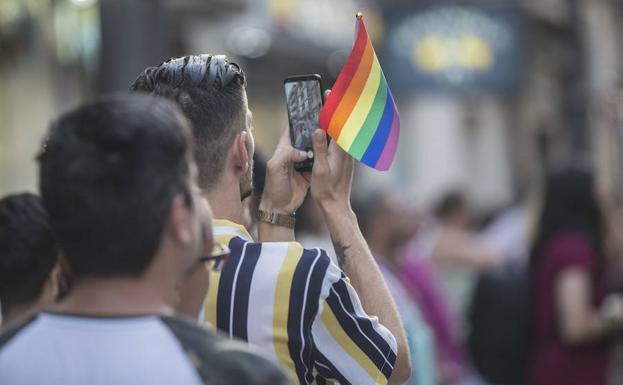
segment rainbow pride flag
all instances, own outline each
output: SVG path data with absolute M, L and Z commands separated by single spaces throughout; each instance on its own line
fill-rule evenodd
M 369 166 L 382 171 L 389 170 L 396 152 L 400 130 L 399 114 L 386 80 L 365 27 L 361 13 L 357 13 L 356 39 L 350 55 L 320 113 L 319 124 L 337 143 L 341 147 L 357 160 Z

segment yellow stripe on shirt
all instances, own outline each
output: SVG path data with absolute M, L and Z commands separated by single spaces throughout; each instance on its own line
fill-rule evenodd
M 281 266 L 276 285 L 274 304 L 273 333 L 273 343 L 279 361 L 286 370 L 292 382 L 296 384 L 299 382 L 294 363 L 290 355 L 288 343 L 289 340 L 287 327 L 289 310 L 290 292 L 294 273 L 303 251 L 302 247 L 299 244 L 293 243 L 288 244 L 286 259 Z
M 206 299 L 204 303 L 204 320 L 216 329 L 217 311 L 217 298 L 220 276 L 220 272 L 211 271 L 210 275 L 210 279 L 208 293 Z
M 220 277 L 222 273 L 214 271 L 211 271 L 208 293 L 204 302 L 204 321 L 216 328 L 217 326 L 217 301 Z M 216 241 L 228 245 L 233 237 L 237 236 L 234 234 L 223 234 L 215 236 Z M 221 220 L 214 220 L 214 222 L 226 222 Z
M 336 317 L 329 306 L 325 303 L 321 317 L 324 324 L 337 344 L 339 344 L 343 351 L 348 353 L 368 374 L 377 384 L 386 384 L 387 380 L 385 376 L 370 359 L 352 340 L 345 332 L 339 323 Z

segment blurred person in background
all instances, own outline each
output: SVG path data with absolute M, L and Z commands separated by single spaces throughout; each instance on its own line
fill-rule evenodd
M 418 306 L 423 318 L 433 334 L 434 338 L 439 384 L 457 384 L 463 377 L 467 370 L 464 354 L 457 336 L 456 319 L 450 301 L 444 289 L 436 266 L 430 261 L 430 257 L 422 252 L 417 234 L 420 230 L 418 225 L 416 234 L 401 253 L 399 274 L 399 278 L 410 297 Z M 419 215 L 415 212 L 408 212 L 411 222 L 420 223 Z
M 214 209 L 215 217 L 214 226 L 217 239 L 231 248 L 231 254 L 222 271 L 213 273 L 205 307 L 187 313 L 218 328 L 232 338 L 239 338 L 260 347 L 283 366 L 293 382 L 302 384 L 330 381 L 357 384 L 403 383 L 411 376 L 408 345 L 400 317 L 379 270 L 357 225 L 350 203 L 354 160 L 333 142 L 327 147 L 327 135 L 318 129 L 314 138 L 314 166 L 310 177 L 294 171 L 293 163 L 307 159 L 307 153 L 295 150 L 290 143 L 289 130 L 284 130 L 273 156 L 267 163 L 266 178 L 258 212 L 258 236 L 260 243 L 256 243 L 242 224 L 244 220 L 244 199 L 252 194 L 252 176 L 254 147 L 252 114 L 248 106 L 244 75 L 240 67 L 222 55 L 203 54 L 172 59 L 142 72 L 131 87 L 132 91 L 163 96 L 176 101 L 193 124 L 195 155 L 199 171 L 199 187 Z M 294 238 L 294 212 L 300 207 L 311 185 L 312 195 L 321 208 L 343 271 L 320 249 L 304 249 Z
M 42 312 L 0 334 L 0 383 L 17 385 L 36 384 L 67 385 L 82 384 L 288 384 L 286 377 L 274 364 L 252 352 L 243 344 L 237 344 L 172 314 L 177 301 L 180 280 L 204 265 L 203 250 L 213 250 L 210 208 L 196 191 L 196 171 L 191 152 L 192 145 L 188 123 L 174 104 L 164 99 L 134 96 L 104 99 L 78 108 L 60 117 L 51 127 L 39 157 L 39 180 L 42 199 L 59 244 L 75 279 L 74 286 L 66 298 L 51 311 Z
M 373 254 L 377 260 L 380 268 L 397 305 L 404 324 L 412 355 L 412 365 L 413 375 L 407 384 L 420 385 L 437 385 L 437 361 L 434 344 L 434 338 L 428 326 L 422 317 L 416 303 L 409 295 L 399 279 L 401 249 L 413 234 L 414 228 L 412 219 L 404 202 L 398 197 L 382 191 L 375 191 L 354 200 L 353 207 L 363 234 Z
M 499 260 L 498 256 L 482 243 L 472 227 L 472 216 L 468 201 L 464 194 L 458 190 L 448 192 L 439 201 L 434 210 L 434 217 L 425 222 L 416 239 L 423 253 L 430 256 L 430 260 L 438 269 L 444 288 L 452 302 L 453 309 L 460 316 L 459 335 L 463 336 L 468 305 L 478 272 L 494 267 Z
M 458 190 L 448 192 L 438 202 L 434 210 L 434 214 L 439 226 L 436 238 L 431 246 L 431 257 L 439 266 L 458 266 L 480 270 L 494 266 L 498 261 L 497 256 L 479 240 L 472 228 L 472 214 L 468 200 L 464 194 Z
M 59 250 L 50 225 L 47 213 L 43 207 L 40 198 L 33 194 L 26 193 L 5 196 L 0 201 L 0 305 L 2 312 L 1 324 L 3 328 L 19 323 L 38 311 L 54 303 L 59 296 L 61 288 L 61 269 L 59 261 Z
M 488 269 L 479 273 L 470 302 L 467 323 L 468 330 L 467 341 L 470 362 L 475 370 L 478 383 L 501 384 L 508 385 L 525 383 L 529 351 L 531 302 L 531 282 L 528 264 L 530 243 L 529 239 L 537 212 L 533 208 L 534 200 L 518 197 L 517 203 L 501 210 L 479 234 L 480 240 L 491 250 L 501 257 L 501 261 L 492 269 Z
M 463 332 L 466 314 L 476 274 L 482 269 L 495 265 L 495 256 L 481 244 L 476 235 L 471 229 L 471 217 L 466 199 L 459 191 L 451 191 L 441 198 L 432 215 L 426 215 L 419 226 L 415 235 L 404 250 L 401 260 L 400 278 L 411 297 L 416 301 L 423 316 L 433 333 L 438 357 L 439 379 L 441 384 L 460 384 L 468 378 L 470 371 L 463 345 Z
M 523 201 L 504 209 L 495 216 L 492 221 L 483 228 L 479 235 L 481 242 L 490 250 L 501 258 L 501 263 L 521 268 L 525 267 L 528 263 L 529 258 L 530 238 L 532 228 L 535 221 L 533 215 L 536 211 L 531 205 L 531 201 L 523 202 Z
M 595 194 L 595 186 L 591 173 L 580 169 L 568 167 L 549 174 L 546 181 L 543 205 L 531 257 L 531 270 L 533 282 L 532 351 L 527 385 L 563 384 L 568 385 L 605 385 L 611 350 L 612 336 L 623 331 L 623 317 L 621 297 L 614 294 L 609 296 L 605 274 L 608 269 L 603 250 L 603 215 Z
M 422 254 L 415 242 L 409 242 L 401 257 L 401 267 L 399 271 L 399 277 L 410 298 L 417 304 L 422 316 L 433 334 L 437 359 L 438 378 L 440 384 L 458 384 L 467 372 L 466 363 L 463 350 L 457 335 L 456 318 L 446 293 L 443 288 L 436 266 L 432 264 L 428 256 Z

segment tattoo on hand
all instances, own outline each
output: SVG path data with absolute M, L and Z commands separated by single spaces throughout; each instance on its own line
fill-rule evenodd
M 335 240 L 331 238 L 333 244 L 334 250 L 336 254 L 338 265 L 342 269 L 344 265 L 346 260 L 346 253 L 347 249 L 351 246 L 346 246 L 341 244 L 340 242 Z

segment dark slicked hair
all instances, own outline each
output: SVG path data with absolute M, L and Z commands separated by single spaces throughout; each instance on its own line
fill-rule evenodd
M 190 136 L 188 124 L 174 104 L 162 98 L 143 96 L 120 96 L 97 101 L 78 108 L 60 117 L 51 127 L 38 160 L 40 165 L 39 173 L 41 194 L 58 241 L 74 277 L 89 276 L 107 277 L 120 276 L 139 276 L 146 270 L 157 252 L 164 226 L 169 214 L 172 200 L 177 194 L 182 194 L 190 204 L 188 151 Z
M 58 260 L 58 250 L 46 211 L 43 207 L 39 197 L 28 193 L 7 196 L 0 200 L 0 299 L 3 314 L 7 314 L 13 307 L 34 303 L 40 296 L 44 286 Z
M 244 107 L 245 93 L 245 77 L 240 67 L 227 59 L 224 55 L 212 55 L 204 54 L 171 59 L 155 67 L 149 67 L 142 72 L 130 87 L 130 91 L 148 93 L 176 101 L 188 119 L 192 122 L 195 145 L 194 152 L 199 171 L 199 186 L 209 190 L 216 185 L 224 169 L 227 151 L 233 142 L 235 135 L 245 128 L 246 111 Z

